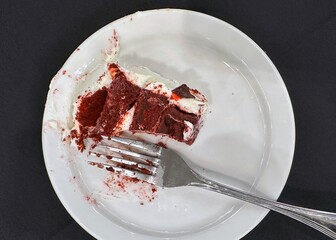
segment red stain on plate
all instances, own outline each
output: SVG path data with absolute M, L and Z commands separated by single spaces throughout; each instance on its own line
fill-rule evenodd
M 154 185 L 139 179 L 125 176 L 117 172 L 110 172 L 103 182 L 106 190 L 106 195 L 113 196 L 117 197 L 121 193 L 125 194 L 129 194 L 137 198 L 142 206 L 144 202 L 152 202 L 157 196 L 157 187 Z
M 53 90 L 53 94 L 55 95 L 59 90 L 56 88 Z
M 102 78 L 104 77 L 106 73 L 105 72 L 101 75 L 100 75 L 97 81 L 98 83 L 102 82 Z
M 91 195 L 85 195 L 84 198 L 89 204 L 96 206 L 97 204 L 97 200 Z

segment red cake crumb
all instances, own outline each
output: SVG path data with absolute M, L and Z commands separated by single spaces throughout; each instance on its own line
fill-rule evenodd
M 53 90 L 53 94 L 56 94 L 56 92 L 60 91 L 56 88 Z
M 90 195 L 85 195 L 84 198 L 89 204 L 93 205 L 97 205 L 97 200 Z
M 101 82 L 103 77 L 105 76 L 105 72 L 101 75 L 100 75 L 97 81 L 97 82 Z
M 160 141 L 157 145 L 161 146 L 159 147 L 167 148 L 167 145 L 164 143 Z
M 102 163 L 94 162 L 88 162 L 90 165 L 95 166 L 99 168 L 104 168 L 104 165 Z

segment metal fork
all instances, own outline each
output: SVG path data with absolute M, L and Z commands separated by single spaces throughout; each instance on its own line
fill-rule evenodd
M 273 200 L 251 194 L 219 183 L 206 178 L 191 169 L 179 155 L 173 151 L 156 145 L 132 139 L 115 137 L 109 138 L 103 136 L 103 141 L 89 153 L 103 161 L 88 161 L 89 164 L 111 171 L 119 172 L 124 175 L 146 181 L 160 187 L 170 187 L 193 186 L 223 194 L 277 212 L 297 220 L 323 233 L 333 239 L 336 239 L 336 214 L 334 213 L 316 210 L 300 207 L 278 202 Z

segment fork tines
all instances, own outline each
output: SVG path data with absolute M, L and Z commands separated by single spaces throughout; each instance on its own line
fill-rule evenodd
M 117 137 L 110 137 L 103 136 L 103 140 L 93 149 L 89 153 L 90 155 L 99 159 L 99 161 L 88 161 L 89 164 L 112 172 L 120 172 L 124 175 L 142 180 L 148 181 L 148 178 L 153 177 L 156 175 L 160 161 L 160 159 L 162 148 L 158 145 L 146 143 L 132 139 Z

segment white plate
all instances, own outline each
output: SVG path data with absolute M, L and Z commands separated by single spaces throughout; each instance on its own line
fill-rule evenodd
M 240 188 L 256 190 L 272 199 L 276 199 L 285 185 L 292 162 L 295 138 L 294 119 L 290 100 L 284 84 L 277 70 L 265 53 L 247 36 L 232 26 L 216 18 L 203 14 L 186 10 L 164 9 L 136 13 L 115 21 L 99 30 L 85 41 L 70 57 L 51 83 L 44 116 L 42 138 L 46 168 L 57 195 L 69 213 L 81 226 L 98 239 L 156 239 L 167 238 L 200 239 L 238 239 L 245 235 L 261 221 L 268 211 L 221 195 L 190 187 L 160 190 L 157 197 L 153 202 L 142 205 L 138 202 L 121 198 L 108 200 L 90 194 L 96 191 L 103 171 L 83 164 L 82 156 L 74 156 L 74 150 L 67 147 L 67 143 L 61 141 L 60 131 L 55 131 L 55 125 L 58 129 L 71 127 L 72 115 L 72 103 L 78 83 L 82 84 L 98 77 L 104 57 L 103 52 L 111 47 L 109 41 L 114 29 L 119 34 L 121 47 L 120 57 L 122 62 L 129 65 L 143 65 L 168 78 L 177 80 L 201 91 L 207 96 L 211 111 L 195 143 L 190 147 L 184 147 L 178 144 L 170 145 L 206 175 Z M 95 69 L 87 78 L 74 80 Z M 203 168 L 215 171 L 219 174 L 201 169 Z M 98 204 L 94 203 L 93 197 L 97 200 Z

